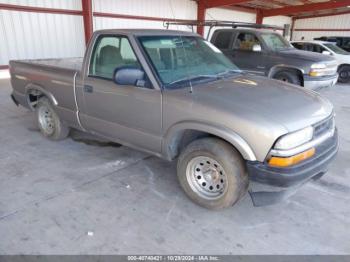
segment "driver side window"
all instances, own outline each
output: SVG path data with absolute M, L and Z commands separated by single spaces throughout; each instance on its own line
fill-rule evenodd
M 93 52 L 91 58 L 89 69 L 89 76 L 98 77 L 109 79 L 113 79 L 113 74 L 115 69 L 119 67 L 126 66 L 131 66 L 135 67 L 140 68 L 140 65 L 132 48 L 129 41 L 126 37 L 118 36 L 111 36 L 102 36 L 98 38 L 94 47 Z
M 254 34 L 250 33 L 240 33 L 237 37 L 237 38 L 234 45 L 234 49 L 240 50 L 243 51 L 253 51 L 253 46 L 256 45 L 261 45 L 260 41 L 258 39 Z

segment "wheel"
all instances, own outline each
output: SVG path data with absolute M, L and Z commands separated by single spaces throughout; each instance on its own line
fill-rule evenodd
M 39 129 L 44 136 L 52 140 L 61 140 L 67 137 L 69 133 L 69 127 L 64 124 L 60 119 L 54 110 L 49 100 L 45 97 L 39 99 L 35 109 L 36 113 L 36 117 Z
M 280 71 L 275 74 L 273 78 L 278 80 L 286 82 L 297 85 L 301 86 L 302 84 L 302 82 L 300 78 L 295 72 L 289 71 Z
M 350 65 L 343 65 L 345 66 L 341 66 L 338 70 L 339 75 L 338 82 L 342 83 L 346 83 L 350 82 Z
M 221 209 L 229 207 L 233 205 L 247 192 L 248 184 L 248 176 L 246 170 L 244 161 L 240 154 L 229 144 L 219 139 L 213 138 L 204 138 L 196 140 L 188 145 L 179 156 L 177 166 L 177 175 L 181 186 L 190 199 L 201 206 L 210 209 Z

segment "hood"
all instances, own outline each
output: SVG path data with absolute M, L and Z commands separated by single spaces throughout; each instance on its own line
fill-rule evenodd
M 302 59 L 306 61 L 319 62 L 332 61 L 335 59 L 331 57 L 331 56 L 313 52 L 300 50 L 295 48 L 289 48 L 291 49 L 287 49 L 278 51 L 279 54 L 284 57 L 291 57 L 299 59 Z
M 339 64 L 346 63 L 350 63 L 350 52 L 349 55 L 336 54 L 335 57 L 338 63 Z
M 203 86 L 194 86 L 192 95 L 194 100 L 203 105 L 211 107 L 216 110 L 241 117 L 251 121 L 259 119 L 263 119 L 268 122 L 282 125 L 290 132 L 300 129 L 320 121 L 328 116 L 332 113 L 333 107 L 329 101 L 323 98 L 317 93 L 307 89 L 279 81 L 257 76 L 241 75 L 237 77 L 210 83 Z

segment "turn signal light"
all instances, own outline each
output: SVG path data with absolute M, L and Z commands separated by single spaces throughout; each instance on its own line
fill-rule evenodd
M 286 167 L 297 164 L 298 163 L 302 161 L 312 157 L 315 153 L 315 148 L 311 148 L 311 149 L 290 157 L 271 157 L 271 158 L 268 162 L 270 166 L 281 167 Z

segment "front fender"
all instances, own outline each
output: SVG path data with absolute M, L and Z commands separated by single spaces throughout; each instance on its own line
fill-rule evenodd
M 179 143 L 185 131 L 193 130 L 194 131 L 198 131 L 210 134 L 218 137 L 228 142 L 234 146 L 238 150 L 245 160 L 256 161 L 256 157 L 253 150 L 245 140 L 239 135 L 233 131 L 223 126 L 214 124 L 206 123 L 195 121 L 182 121 L 170 127 L 167 132 L 163 140 L 162 146 L 162 150 L 168 159 L 172 159 L 172 154 L 173 150 Z
M 288 70 L 289 69 L 295 70 L 299 71 L 303 76 L 305 73 L 304 69 L 300 68 L 299 67 L 285 64 L 279 64 L 274 66 L 269 70 L 268 75 L 269 79 L 270 78 L 274 77 L 273 76 L 276 72 L 281 70 L 282 69 Z

